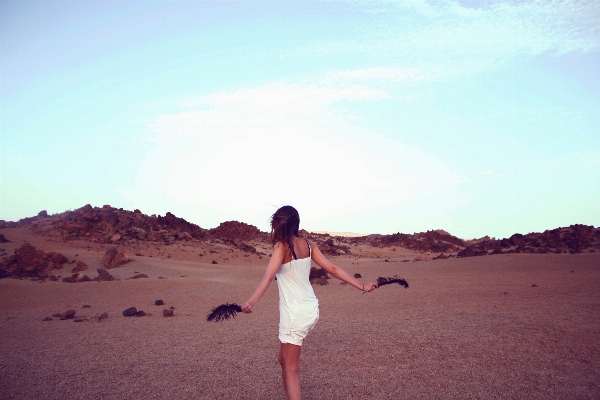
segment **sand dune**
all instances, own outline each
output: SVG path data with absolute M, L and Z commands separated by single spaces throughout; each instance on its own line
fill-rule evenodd
M 364 295 L 332 278 L 329 285 L 314 287 L 321 306 L 321 319 L 304 344 L 302 359 L 302 390 L 305 399 L 474 398 L 598 398 L 600 369 L 600 254 L 512 254 L 418 262 L 400 262 L 415 256 L 411 251 L 362 247 L 353 248 L 354 256 L 334 257 L 334 261 L 352 273 L 360 272 L 366 281 L 397 274 L 409 280 L 409 290 L 393 284 Z M 267 259 L 213 243 L 121 246 L 126 253 L 141 252 L 132 262 L 109 271 L 121 281 L 72 283 L 0 279 L 1 398 L 107 398 L 258 399 L 284 398 L 277 359 L 277 287 L 273 284 L 253 314 L 220 323 L 207 323 L 204 318 L 211 308 L 226 301 L 242 303 L 249 296 L 262 276 Z M 68 257 L 88 262 L 90 276 L 100 266 L 106 245 L 77 241 L 61 242 L 17 228 L 0 230 L 11 242 L 0 245 L 8 255 L 25 240 L 43 251 L 60 251 Z M 41 321 L 47 316 L 73 308 L 77 317 L 90 318 L 106 312 L 110 317 L 99 323 L 64 320 Z M 154 316 L 124 317 L 121 311 L 132 306 Z M 162 308 L 175 307 L 173 318 L 162 318 Z M 126 280 L 136 273 L 147 273 L 147 279 Z M 55 273 L 68 276 L 71 266 L 66 265 Z M 154 306 L 156 299 L 163 299 L 165 306 Z

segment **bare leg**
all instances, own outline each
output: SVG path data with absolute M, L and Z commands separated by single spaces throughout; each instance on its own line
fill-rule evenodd
M 299 360 L 301 351 L 301 346 L 299 346 L 287 343 L 281 343 L 280 351 L 278 357 L 278 361 L 280 362 L 282 370 L 282 375 L 286 400 L 301 400 L 300 379 L 300 364 Z

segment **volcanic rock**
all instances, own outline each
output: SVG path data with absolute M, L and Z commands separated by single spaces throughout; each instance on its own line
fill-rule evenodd
M 137 314 L 137 310 L 135 307 L 131 307 L 123 311 L 123 315 L 127 317 L 134 316 Z
M 56 252 L 50 252 L 46 253 L 36 249 L 30 244 L 26 242 L 21 247 L 14 250 L 14 255 L 5 260 L 3 266 L 12 276 L 19 277 L 45 277 L 48 273 L 54 269 L 59 269 L 69 260 L 63 255 Z
M 135 279 L 144 278 L 148 278 L 148 275 L 144 274 L 137 274 L 135 275 L 130 278 L 127 279 Z
M 112 281 L 115 279 L 114 278 L 106 269 L 98 268 L 97 271 L 99 275 L 95 278 L 92 280 L 97 281 Z
M 68 309 L 70 310 L 67 310 L 63 313 L 60 316 L 60 320 L 73 319 L 76 313 L 76 311 L 72 309 Z
M 309 275 L 309 280 L 317 279 L 329 279 L 329 277 L 326 270 L 322 268 L 311 267 Z
M 77 265 L 76 267 L 78 271 L 84 271 L 88 269 L 88 265 L 85 262 L 81 261 L 77 261 Z
M 123 252 L 119 252 L 116 247 L 112 247 L 107 249 L 104 256 L 103 261 L 105 269 L 111 269 L 117 267 L 126 263 L 130 261 Z
M 142 310 L 140 310 L 136 312 L 135 316 L 140 317 L 146 316 L 146 313 Z
M 469 246 L 464 249 L 459 252 L 458 252 L 457 256 L 458 258 L 467 257 L 480 256 L 487 255 L 487 251 L 485 250 L 476 249 L 472 246 Z
M 163 300 L 156 300 L 155 303 L 156 306 L 159 306 L 164 304 Z
M 99 317 L 100 321 L 101 320 L 108 318 L 108 314 L 106 313 L 102 313 Z
M 11 242 L 5 238 L 3 234 L 0 234 L 0 243 L 4 243 Z
M 216 237 L 228 241 L 232 241 L 235 239 L 246 241 L 252 240 L 258 237 L 261 233 L 257 227 L 242 222 L 234 221 L 228 221 L 222 223 L 217 227 L 209 231 L 210 236 Z
M 356 278 L 362 278 L 362 277 L 360 273 L 355 273 L 354 276 Z
M 174 311 L 171 309 L 163 309 L 163 317 L 173 317 L 174 315 Z

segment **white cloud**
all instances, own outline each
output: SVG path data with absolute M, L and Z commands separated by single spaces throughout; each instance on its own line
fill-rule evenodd
M 334 111 L 334 103 L 341 101 L 365 101 L 386 98 L 386 93 L 356 86 L 344 89 L 307 85 L 276 83 L 250 89 L 215 93 L 186 102 L 185 106 L 195 109 L 161 116 L 152 127 L 155 132 L 156 147 L 145 157 L 134 187 L 125 194 L 141 208 L 156 209 L 156 203 L 188 204 L 185 214 L 209 226 L 230 218 L 256 224 L 266 230 L 265 219 L 278 205 L 290 203 L 302 210 L 303 220 L 315 229 L 347 229 L 343 224 L 335 224 L 350 214 L 405 207 L 404 212 L 425 203 L 429 206 L 436 202 L 438 212 L 449 212 L 467 201 L 456 190 L 463 179 L 442 163 L 424 152 L 350 124 Z M 374 225 L 363 229 L 376 229 Z
M 451 0 L 430 1 L 422 0 L 404 1 L 351 1 L 360 10 L 373 14 L 364 24 L 364 28 L 351 39 L 321 40 L 294 52 L 301 57 L 349 54 L 355 64 L 363 65 L 354 72 L 338 73 L 341 78 L 371 79 L 378 70 L 393 80 L 435 80 L 465 76 L 497 68 L 520 56 L 533 57 L 544 53 L 561 54 L 571 52 L 597 51 L 600 47 L 600 2 L 593 0 L 583 0 L 507 2 L 486 2 L 481 8 L 473 9 Z

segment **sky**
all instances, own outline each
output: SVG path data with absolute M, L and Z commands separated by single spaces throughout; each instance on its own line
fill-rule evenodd
M 317 231 L 371 233 L 412 233 L 441 228 L 460 238 L 493 237 L 500 238 L 576 224 L 600 226 L 600 2 L 593 0 L 490 1 L 486 0 L 324 1 L 1 1 L 0 8 L 0 219 L 17 220 L 45 210 L 52 214 L 79 208 L 88 203 L 164 215 L 169 212 L 208 229 L 230 219 L 249 223 L 267 232 L 270 214 L 288 203 L 300 210 L 301 228 Z

